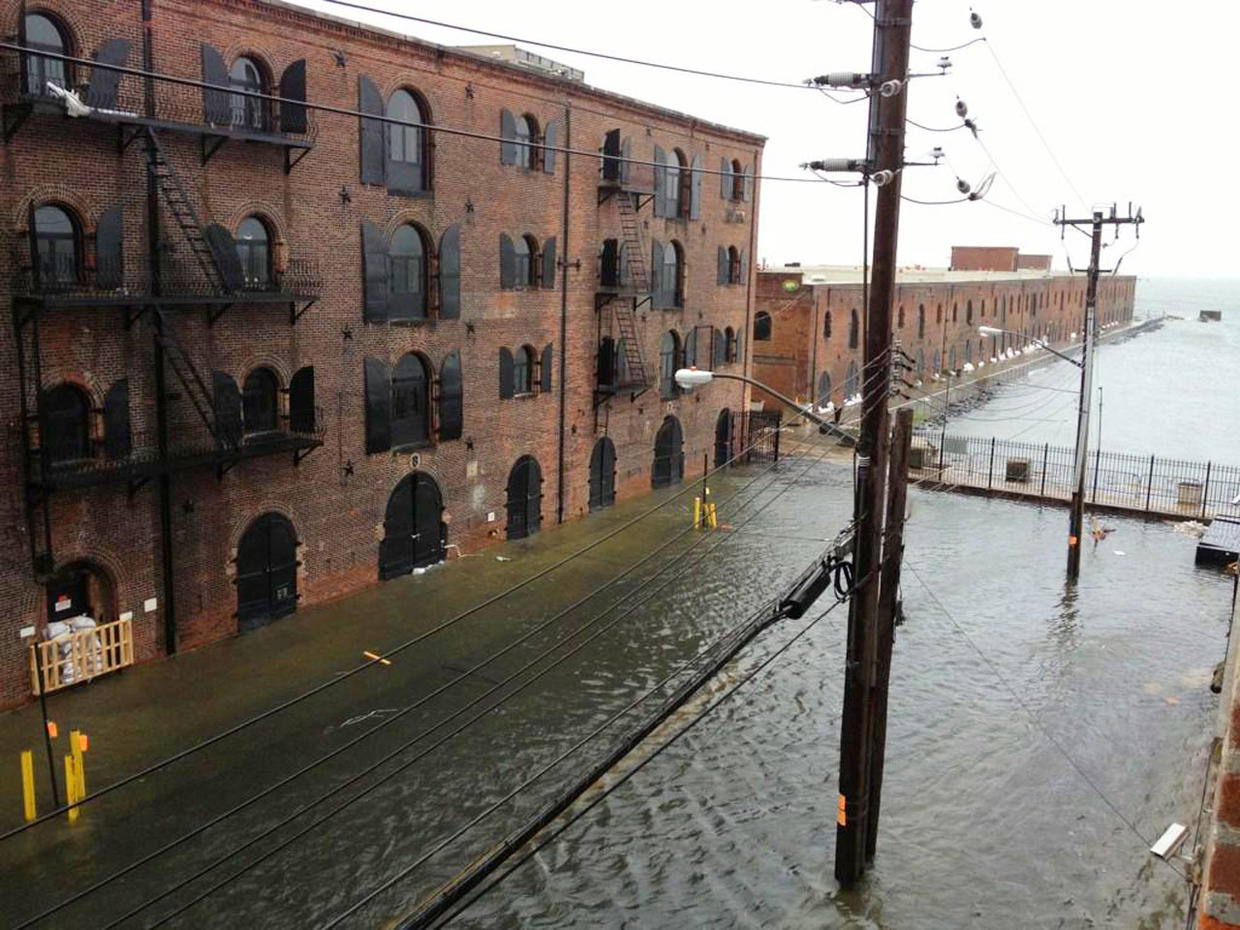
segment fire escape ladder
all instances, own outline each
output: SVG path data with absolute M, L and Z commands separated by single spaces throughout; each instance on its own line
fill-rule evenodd
M 211 390 L 208 386 L 173 332 L 171 315 L 158 308 L 159 325 L 156 329 L 156 338 L 164 353 L 165 361 L 185 390 L 191 403 L 220 448 L 229 451 L 235 451 L 240 444 L 240 438 L 235 429 L 221 422 Z
M 618 208 L 625 250 L 628 280 L 639 295 L 646 295 L 645 300 L 649 300 L 650 280 L 645 260 L 649 247 L 643 237 L 634 199 L 635 195 L 628 191 L 618 191 L 615 196 Z
M 201 222 L 190 200 L 184 185 L 169 161 L 154 129 L 146 127 L 149 169 L 166 204 L 212 288 L 219 292 L 225 291 L 224 279 Z
M 632 305 L 617 301 L 612 304 L 616 328 L 623 348 L 624 360 L 627 370 L 627 382 L 624 386 L 634 391 L 634 397 L 649 385 L 641 349 L 641 341 L 636 322 L 636 310 L 637 302 L 635 298 Z
M 46 482 L 50 463 L 44 443 L 43 424 L 40 416 L 41 388 L 41 364 L 37 313 L 18 321 L 15 327 L 19 388 L 19 406 L 21 417 L 21 436 L 25 485 L 24 504 L 31 559 L 36 580 L 41 582 L 52 576 L 54 568 L 48 496 L 50 489 Z

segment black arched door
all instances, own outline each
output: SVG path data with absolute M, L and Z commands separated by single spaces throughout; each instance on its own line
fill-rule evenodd
M 237 562 L 238 629 L 243 632 L 294 612 L 297 601 L 297 538 L 291 523 L 281 515 L 269 512 L 256 519 L 243 536 L 238 547 Z
M 510 473 L 507 488 L 507 509 L 508 515 L 507 538 L 512 540 L 525 538 L 538 532 L 541 525 L 541 470 L 536 460 L 530 456 L 523 456 L 514 465 Z
M 384 538 L 380 545 L 379 568 L 380 579 L 385 580 L 411 572 L 416 567 L 434 564 L 443 560 L 446 543 L 446 527 L 442 520 L 443 507 L 441 494 L 435 481 L 426 474 L 415 472 L 402 479 L 390 495 L 385 514 L 384 527 Z
M 722 468 L 732 460 L 732 431 L 733 425 L 731 411 L 725 407 L 720 413 L 717 419 L 715 439 L 715 468 Z
M 596 443 L 592 452 L 590 466 L 590 486 L 589 507 L 591 511 L 612 505 L 615 500 L 615 466 L 616 456 L 614 444 L 608 437 L 602 437 Z
M 679 482 L 683 477 L 684 469 L 683 436 L 679 422 L 674 416 L 667 416 L 663 422 L 656 436 L 652 474 L 652 487 L 658 488 Z

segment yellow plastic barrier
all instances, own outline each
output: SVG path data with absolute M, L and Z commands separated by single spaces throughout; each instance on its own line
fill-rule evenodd
M 23 795 L 23 803 L 24 819 L 28 822 L 35 820 L 37 816 L 33 764 L 33 754 L 31 750 L 22 750 L 21 755 L 21 771 Z

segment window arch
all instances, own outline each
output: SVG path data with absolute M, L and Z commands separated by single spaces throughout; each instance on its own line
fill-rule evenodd
M 831 337 L 832 325 L 832 319 L 830 309 L 824 310 L 823 317 L 823 323 L 822 334 L 824 339 L 828 339 Z
M 42 433 L 41 441 L 51 462 L 55 463 L 90 457 L 91 452 L 90 427 L 89 417 L 91 406 L 88 397 L 80 387 L 67 383 L 62 383 L 43 392 L 40 407 L 40 429 Z
M 966 304 L 966 324 L 971 325 L 973 321 L 973 305 L 971 300 L 968 300 Z
M 411 224 L 401 225 L 393 234 L 389 248 L 389 319 L 395 321 L 427 318 L 427 247 L 425 237 L 419 228 Z
M 45 57 L 34 54 L 26 54 L 22 60 L 23 80 L 22 85 L 25 93 L 36 96 L 50 96 L 47 86 L 49 82 L 63 88 L 68 88 L 70 84 L 69 63 L 61 59 Z M 72 47 L 67 29 L 54 16 L 41 12 L 27 14 L 23 22 L 25 43 L 30 48 L 62 55 L 72 54 Z
M 851 313 L 849 332 L 849 348 L 857 348 L 859 340 L 859 316 L 857 308 L 852 308 Z
M 745 175 L 743 166 L 739 160 L 734 159 L 731 164 L 731 174 L 732 186 L 731 199 L 734 201 L 740 201 L 744 200 Z
M 958 304 L 953 304 L 952 309 L 952 322 L 955 323 L 958 321 Z
M 406 88 L 397 88 L 386 103 L 385 114 L 388 118 L 407 124 L 423 124 L 419 125 L 386 124 L 387 136 L 387 167 L 390 189 L 414 192 L 429 189 L 429 179 L 427 151 L 427 135 L 422 126 L 429 123 L 425 106 L 418 95 Z
M 275 374 L 267 367 L 260 367 L 251 371 L 244 380 L 242 394 L 243 434 L 247 436 L 273 432 L 277 429 L 278 419 L 278 382 Z
M 518 287 L 536 287 L 539 280 L 538 258 L 539 250 L 539 244 L 536 238 L 529 234 L 525 234 L 518 239 L 515 244 L 516 256 L 516 283 Z
M 423 358 L 415 353 L 406 353 L 397 363 L 393 370 L 391 385 L 391 442 L 393 449 L 429 441 L 430 435 L 429 385 L 431 380 L 429 367 Z
M 515 140 L 516 164 L 520 167 L 531 170 L 534 166 L 534 142 L 538 136 L 538 123 L 536 118 L 528 113 L 515 118 Z
M 918 313 L 918 338 L 924 338 L 925 334 L 926 317 L 925 304 L 919 304 Z
M 844 389 L 845 401 L 849 400 L 858 394 L 858 369 L 855 361 L 850 361 L 846 376 Z
M 684 281 L 685 273 L 683 248 L 678 241 L 672 240 L 662 251 L 662 262 L 657 271 L 660 283 L 659 288 L 662 297 L 661 306 L 665 308 L 681 308 L 684 304 Z
M 660 346 L 660 396 L 666 400 L 675 397 L 677 393 L 677 388 L 674 377 L 679 361 L 681 350 L 680 338 L 676 332 L 669 330 L 662 335 Z
M 755 341 L 769 341 L 772 336 L 772 319 L 770 314 L 765 311 L 759 311 L 755 314 L 754 323 L 754 333 L 753 337 Z
M 37 208 L 34 213 L 35 234 L 39 281 L 42 286 L 67 285 L 74 283 L 78 278 L 81 265 L 80 244 L 80 227 L 72 213 L 58 205 L 48 204 Z
M 513 390 L 516 395 L 533 394 L 534 374 L 537 355 L 533 347 L 526 345 L 517 349 L 514 354 L 513 377 Z
M 232 93 L 230 97 L 231 122 L 234 127 L 262 130 L 267 128 L 267 100 L 238 93 Z M 269 86 L 264 69 L 253 58 L 241 56 L 233 64 L 229 73 L 229 83 L 233 89 L 252 93 L 269 94 Z
M 905 315 L 904 308 L 902 305 L 898 307 L 897 324 L 897 328 L 901 329 L 904 328 L 905 322 Z
M 270 242 L 270 233 L 266 222 L 257 216 L 252 215 L 243 219 L 239 226 L 236 241 L 236 247 L 241 266 L 244 285 L 246 289 L 259 290 L 268 288 L 272 280 L 272 268 Z
M 686 215 L 688 206 L 687 183 L 688 177 L 686 156 L 680 149 L 673 149 L 666 155 L 666 169 L 664 173 L 664 196 L 667 207 L 667 217 L 676 218 Z
M 819 374 L 817 389 L 817 396 L 816 405 L 820 408 L 825 408 L 831 401 L 832 390 L 830 373 L 826 369 Z

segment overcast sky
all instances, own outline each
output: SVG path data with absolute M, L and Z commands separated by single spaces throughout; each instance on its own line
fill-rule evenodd
M 1125 274 L 1233 276 L 1232 216 L 1239 200 L 1229 164 L 1235 119 L 1225 101 L 1240 18 L 1240 4 L 1215 2 L 1179 8 L 1146 0 L 1042 0 L 1038 3 L 922 0 L 914 12 L 914 44 L 937 50 L 985 35 L 988 40 L 953 53 L 950 75 L 916 80 L 910 91 L 909 118 L 934 128 L 960 125 L 953 110 L 957 96 L 966 101 L 988 153 L 965 131 L 930 133 L 909 127 L 907 157 L 920 161 L 937 144 L 948 154 L 941 168 L 909 168 L 903 193 L 924 200 L 953 200 L 957 175 L 976 185 L 991 169 L 999 172 L 987 201 L 944 206 L 903 205 L 899 258 L 902 264 L 945 265 L 952 244 L 1015 245 L 1028 252 L 1054 252 L 1056 267 L 1066 267 L 1065 247 L 1078 265 L 1088 261 L 1088 242 L 1078 234 L 1063 242 L 1048 220 L 1061 202 L 1075 215 L 1087 215 L 1091 205 L 1130 200 L 1145 207 L 1141 247 L 1124 260 Z M 574 0 L 543 0 L 535 6 L 503 0 L 463 0 L 454 4 L 364 0 L 369 5 L 543 41 L 707 70 L 792 81 L 833 70 L 869 70 L 872 23 L 864 8 L 825 0 L 765 0 L 761 3 L 635 0 L 605 5 Z M 811 158 L 864 155 L 866 103 L 838 106 L 816 91 L 767 87 L 689 76 L 526 45 L 533 50 L 584 71 L 590 84 L 767 136 L 764 175 L 805 176 L 796 165 Z M 768 262 L 855 263 L 861 255 L 860 192 L 827 185 L 767 181 L 762 186 L 758 257 Z M 314 0 L 301 0 L 307 6 L 448 45 L 488 44 L 486 37 L 368 14 Z M 1061 173 L 996 65 L 996 55 L 1064 169 Z M 934 72 L 938 54 L 913 51 L 913 69 Z M 1130 248 L 1131 232 L 1108 251 L 1104 262 Z M 970 8 L 985 19 L 980 32 L 969 26 Z

